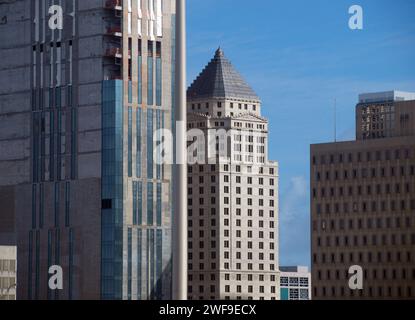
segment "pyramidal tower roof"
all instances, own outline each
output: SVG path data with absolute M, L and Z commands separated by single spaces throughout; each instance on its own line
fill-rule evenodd
M 259 97 L 247 83 L 240 74 L 233 66 L 229 60 L 224 55 L 224 53 L 221 48 L 218 48 L 214 57 L 207 65 L 194 81 L 188 89 L 187 96 L 189 99 L 204 98 L 230 98 L 256 101 L 260 101 Z

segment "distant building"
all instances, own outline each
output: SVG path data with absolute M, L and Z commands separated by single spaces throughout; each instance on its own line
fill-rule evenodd
M 306 266 L 280 266 L 280 300 L 311 300 L 311 274 Z
M 16 300 L 16 261 L 17 255 L 15 246 L 0 246 L 0 300 Z
M 396 91 L 360 95 L 356 110 L 356 141 L 352 141 L 311 145 L 311 238 L 313 299 L 415 299 L 415 99 L 415 94 Z M 360 265 L 363 270 L 363 290 L 350 290 L 348 283 L 349 277 L 348 270 L 351 265 Z
M 245 299 L 264 300 L 279 299 L 278 243 L 278 163 L 268 160 L 268 121 L 261 116 L 259 98 L 224 55 L 222 50 L 218 49 L 214 57 L 188 89 L 188 130 L 201 132 L 211 143 L 198 150 L 198 156 L 205 156 L 205 161 L 188 166 L 188 217 L 189 264 L 188 295 L 189 299 Z M 223 140 L 216 136 L 217 130 L 228 133 Z

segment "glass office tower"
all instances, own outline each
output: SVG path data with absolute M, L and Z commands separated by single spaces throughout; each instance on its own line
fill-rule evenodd
M 0 153 L 0 192 L 6 196 L 0 198 L 0 206 L 15 217 L 18 266 L 17 298 L 22 299 L 168 299 L 171 293 L 171 165 L 158 165 L 155 153 L 158 128 L 171 129 L 173 116 L 174 42 L 174 0 L 97 0 L 91 1 L 69 0 L 27 0 L 2 4 L 8 23 L 0 25 L 0 37 L 5 58 L 0 63 L 2 106 L 0 110 L 0 146 L 10 151 Z M 50 265 L 61 265 L 63 272 L 63 290 L 50 290 L 48 286 Z M 54 5 L 62 9 L 62 28 L 51 29 L 49 8 Z

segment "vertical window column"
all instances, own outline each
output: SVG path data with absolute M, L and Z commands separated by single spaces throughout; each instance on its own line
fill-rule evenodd
M 142 230 L 138 228 L 137 233 L 137 300 L 141 300 L 142 296 L 142 247 Z
M 161 49 L 161 42 L 157 41 L 159 42 L 156 42 L 156 105 L 161 107 L 162 103 L 162 70 Z
M 137 217 L 137 222 L 140 227 L 143 223 L 143 183 L 139 181 L 138 184 L 138 192 L 137 190 L 138 196 L 138 200 Z
M 156 286 L 156 299 L 161 301 L 162 297 L 162 234 L 162 230 L 158 229 L 156 232 L 156 277 L 157 281 Z
M 61 230 L 57 229 L 55 231 L 55 265 L 60 265 L 60 231 Z M 55 292 L 55 300 L 58 300 L 59 298 L 59 290 L 54 290 Z
M 157 141 L 158 145 L 161 144 L 161 130 L 160 132 L 161 126 L 161 110 L 156 110 L 156 121 L 157 137 Z M 159 181 L 161 178 L 161 156 L 162 156 L 160 147 L 159 149 L 158 147 L 158 151 L 156 155 L 157 159 L 156 170 L 156 177 Z
M 70 183 L 68 180 L 65 184 L 65 227 L 69 227 L 70 225 Z
M 47 260 L 47 269 L 49 269 L 52 264 L 52 230 L 48 230 L 48 248 L 47 255 L 48 253 Z M 47 275 L 46 280 L 47 284 L 46 282 L 48 300 L 51 300 L 52 296 L 51 297 L 52 292 L 50 288 L 49 289 L 48 281 L 49 277 Z
M 152 182 L 148 182 L 147 185 L 147 224 L 148 226 L 152 226 L 154 222 L 154 218 L 153 205 L 154 204 L 153 199 L 154 198 L 153 193 L 154 192 L 153 188 L 153 184 Z
M 130 105 L 128 108 L 128 177 L 132 177 L 132 108 Z
M 68 267 L 69 271 L 68 280 L 68 299 L 71 300 L 73 299 L 73 281 L 74 261 L 74 237 L 73 230 L 71 227 L 69 230 L 69 263 Z
M 127 296 L 128 300 L 132 300 L 132 229 L 128 227 L 128 233 L 127 238 L 128 236 L 127 253 Z
M 153 179 L 153 162 L 154 164 L 153 155 L 153 133 L 154 135 L 153 128 L 153 110 L 151 109 L 147 109 L 147 178 L 149 179 Z
M 153 65 L 154 61 L 153 54 L 153 43 L 152 41 L 148 41 L 148 49 L 147 66 L 148 70 L 147 71 L 147 103 L 149 106 L 153 105 L 154 101 L 152 100 L 154 99 L 153 94 L 153 83 L 154 79 L 153 74 Z
M 157 183 L 157 201 L 156 206 L 157 222 L 157 226 L 161 226 L 162 224 L 162 185 L 161 183 Z
M 28 300 L 31 300 L 32 298 L 32 272 L 33 252 L 33 231 L 29 231 L 28 252 L 28 296 Z
M 40 269 L 40 232 L 38 229 L 36 232 L 36 241 L 35 260 L 35 299 L 38 300 L 39 298 L 39 289 Z
M 132 184 L 132 213 L 133 225 L 137 225 L 137 212 L 138 188 L 138 183 L 137 181 L 133 181 Z
M 138 87 L 138 104 L 142 104 L 142 40 L 140 39 L 138 39 L 138 79 L 137 83 Z
M 141 163 L 142 159 L 141 142 L 142 136 L 141 132 L 142 128 L 141 124 L 142 122 L 142 110 L 139 106 L 136 111 L 136 177 L 139 178 L 141 177 L 141 173 L 142 167 Z
M 55 182 L 54 195 L 54 218 L 55 228 L 58 228 L 59 226 L 59 216 L 60 198 L 60 187 L 59 182 Z

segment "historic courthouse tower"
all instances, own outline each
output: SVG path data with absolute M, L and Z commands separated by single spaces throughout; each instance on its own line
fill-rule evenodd
M 203 134 L 206 138 L 204 146 L 197 150 L 197 156 L 200 161 L 188 166 L 188 203 L 189 266 L 188 299 L 279 299 L 278 242 L 278 163 L 268 160 L 268 121 L 260 115 L 260 99 L 225 57 L 222 50 L 218 49 L 214 57 L 188 89 L 188 133 L 196 137 Z

